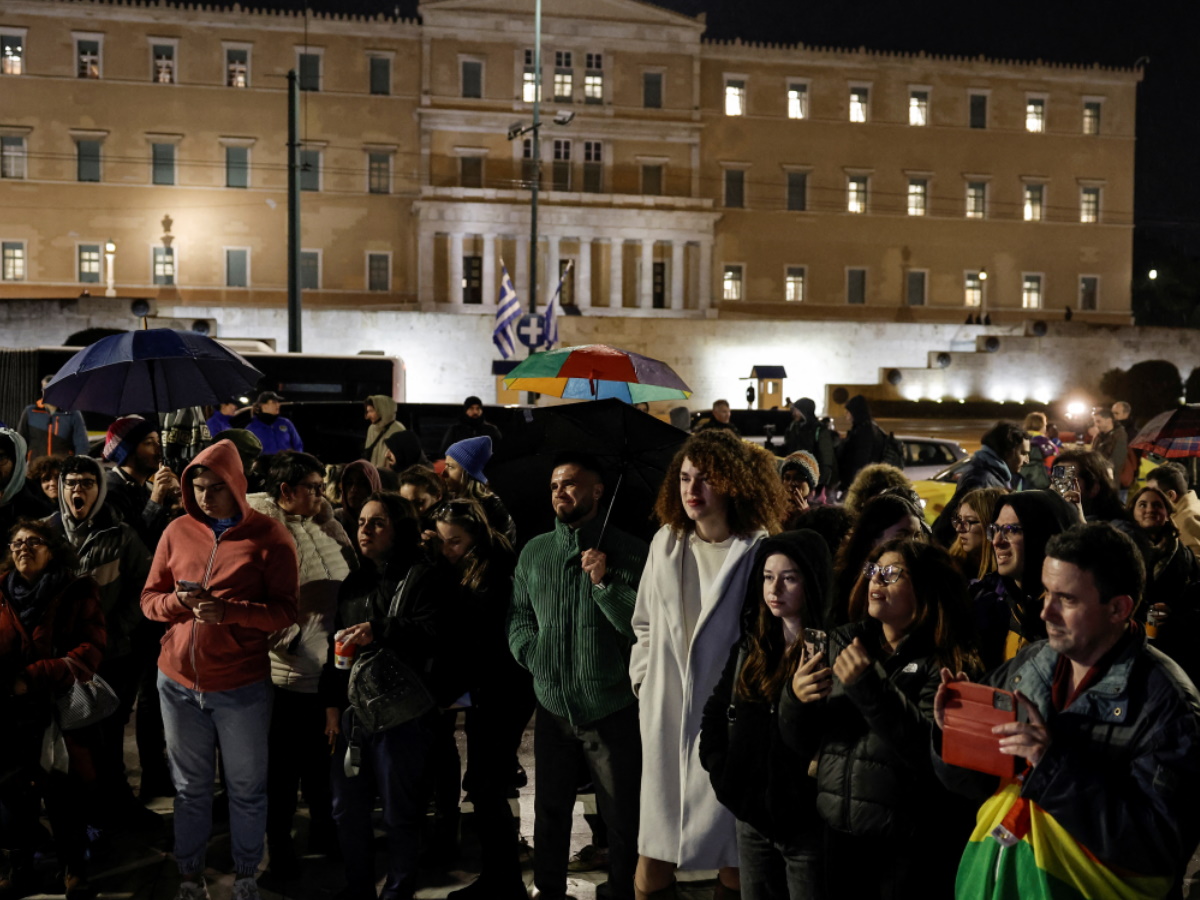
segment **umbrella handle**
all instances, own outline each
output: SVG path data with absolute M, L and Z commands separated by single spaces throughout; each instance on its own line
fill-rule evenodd
M 622 469 L 607 508 L 601 530 L 595 549 L 599 550 L 607 531 L 611 514 L 617 498 L 625 473 L 624 469 Z

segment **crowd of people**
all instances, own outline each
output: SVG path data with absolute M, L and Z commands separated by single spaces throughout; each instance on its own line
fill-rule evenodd
M 0 653 L 11 739 L 0 745 L 0 900 L 40 891 L 33 862 L 52 847 L 70 900 L 94 896 L 87 868 L 112 830 L 162 827 L 144 801 L 171 795 L 179 900 L 203 900 L 214 820 L 229 816 L 235 900 L 257 900 L 260 868 L 287 883 L 305 872 L 295 824 L 301 797 L 310 815 L 303 852 L 341 860 L 346 882 L 339 900 L 412 899 L 424 873 L 454 864 L 462 795 L 470 799 L 480 850 L 479 878 L 450 895 L 461 900 L 526 899 L 522 838 L 508 802 L 525 778 L 516 753 L 532 716 L 534 740 L 533 897 L 566 900 L 569 874 L 587 863 L 571 856 L 571 817 L 582 783 L 596 794 L 592 854 L 609 869 L 598 895 L 623 900 L 675 899 L 679 870 L 715 870 L 714 898 L 1180 897 L 1187 863 L 1200 841 L 1200 654 L 1200 504 L 1180 466 L 1158 466 L 1121 501 L 1116 419 L 1097 412 L 1092 449 L 1055 446 L 1044 417 L 993 426 L 932 528 L 893 445 L 861 397 L 847 404 L 854 424 L 842 437 L 807 398 L 796 403 L 782 457 L 739 437 L 722 405 L 676 452 L 652 508 L 658 529 L 649 543 L 606 522 L 614 473 L 589 452 L 559 451 L 547 485 L 555 525 L 545 534 L 522 534 L 488 479 L 489 461 L 502 435 L 471 396 L 432 467 L 389 396 L 371 396 L 363 406 L 368 431 L 354 461 L 332 466 L 307 453 L 274 392 L 258 396 L 249 429 L 230 428 L 235 402 L 212 410 L 210 443 L 177 471 L 163 464 L 160 426 L 149 417 L 124 415 L 110 426 L 98 455 L 0 428 L 0 518 L 9 551 L 0 570 Z M 65 705 L 102 681 L 114 708 L 95 722 L 68 717 Z M 971 745 L 988 763 L 963 762 L 967 683 L 988 697 Z M 124 742 L 132 718 L 142 776 L 136 796 L 125 771 Z M 388 842 L 381 891 L 373 835 L 380 824 Z M 465 723 L 466 775 L 454 742 L 460 712 Z

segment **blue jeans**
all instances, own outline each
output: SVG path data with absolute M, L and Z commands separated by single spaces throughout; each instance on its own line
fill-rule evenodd
M 740 868 L 741 896 L 746 900 L 821 900 L 825 897 L 822 861 L 822 827 L 814 821 L 809 831 L 797 834 L 785 841 L 773 841 L 745 822 L 738 820 L 736 826 Z M 857 865 L 870 867 L 870 860 L 862 860 Z
M 266 680 L 229 691 L 203 692 L 188 689 L 158 672 L 158 681 L 171 775 L 177 793 L 174 804 L 175 855 L 180 872 L 187 877 L 201 873 L 205 867 L 205 853 L 212 829 L 212 802 L 217 746 L 222 750 L 225 783 L 229 798 L 232 853 L 237 877 L 254 876 L 263 856 L 264 837 L 267 825 L 267 785 L 268 733 L 272 703 L 271 684 Z

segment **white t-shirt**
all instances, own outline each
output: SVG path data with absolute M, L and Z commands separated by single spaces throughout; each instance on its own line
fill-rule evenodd
M 682 604 L 682 617 L 686 640 L 690 644 L 702 610 L 702 589 L 715 582 L 735 538 L 731 536 L 722 542 L 706 542 L 693 533 L 688 536 L 686 552 L 684 556 L 681 598 Z

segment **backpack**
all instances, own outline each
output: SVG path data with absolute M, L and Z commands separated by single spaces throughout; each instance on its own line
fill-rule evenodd
M 420 717 L 436 706 L 434 698 L 421 676 L 405 663 L 394 650 L 383 646 L 360 651 L 350 672 L 348 688 L 348 700 L 358 722 L 365 731 L 372 734 L 379 733 Z M 397 616 L 415 585 L 428 566 L 414 565 L 395 592 L 388 610 L 388 617 Z
M 876 426 L 878 433 L 882 438 L 883 449 L 880 462 L 902 469 L 905 469 L 905 457 L 903 444 L 891 433 L 885 433 Z

